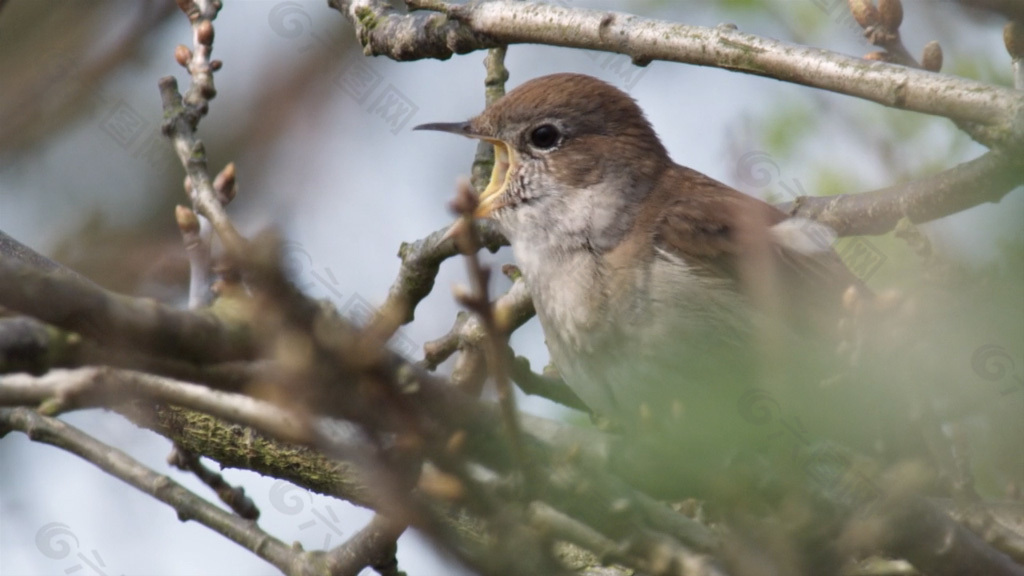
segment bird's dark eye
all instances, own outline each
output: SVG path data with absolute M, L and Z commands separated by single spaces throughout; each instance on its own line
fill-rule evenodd
M 532 145 L 539 149 L 548 149 L 553 147 L 558 143 L 560 136 L 559 130 L 554 126 L 550 124 L 544 124 L 534 129 L 530 134 L 529 138 Z

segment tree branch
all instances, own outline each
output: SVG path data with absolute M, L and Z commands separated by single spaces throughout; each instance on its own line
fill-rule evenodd
M 195 520 L 246 548 L 286 573 L 297 573 L 293 565 L 302 555 L 286 544 L 264 532 L 253 522 L 225 511 L 199 497 L 164 475 L 158 474 L 123 452 L 98 441 L 74 427 L 26 408 L 0 408 L 0 436 L 11 429 L 21 431 L 34 441 L 52 445 L 74 454 L 95 465 L 109 474 L 172 507 L 182 521 Z
M 832 227 L 839 236 L 884 234 L 894 229 L 898 221 L 905 217 L 918 224 L 957 213 L 985 202 L 996 202 L 1016 187 L 1024 183 L 1024 159 L 1011 153 L 988 152 L 980 157 L 939 173 L 904 184 L 896 185 L 868 192 L 821 197 L 801 197 L 790 203 L 783 204 L 778 207 L 791 215 L 813 219 Z
M 384 576 L 399 574 L 395 557 L 396 539 L 404 532 L 405 526 L 392 520 L 385 516 L 377 513 L 368 525 L 354 535 L 346 542 L 327 553 L 327 562 L 331 574 L 342 576 L 356 576 L 365 567 L 372 567 Z
M 449 226 L 432 233 L 425 237 L 412 243 L 402 243 L 398 255 L 402 262 L 396 279 L 390 288 L 386 302 L 380 309 L 385 310 L 399 309 L 404 310 L 403 323 L 407 323 L 413 320 L 415 308 L 432 290 L 436 276 L 443 261 L 459 253 L 454 240 L 447 236 Z M 476 222 L 474 225 L 483 246 L 493 253 L 503 246 L 508 245 L 508 241 L 499 233 L 492 222 Z
M 744 33 L 729 26 L 709 28 L 659 21 L 621 13 L 563 7 L 515 0 L 496 0 L 457 5 L 436 1 L 407 0 L 410 7 L 444 11 L 428 15 L 421 13 L 402 14 L 381 0 L 329 0 L 329 4 L 343 13 L 352 22 L 367 55 L 385 55 L 396 60 L 437 59 L 507 44 L 532 43 L 615 52 L 628 55 L 639 65 L 661 60 L 715 67 L 769 77 L 866 99 L 886 106 L 990 125 L 1001 143 L 1009 145 L 1024 144 L 1024 93 L 965 79 L 879 62 L 875 62 Z
M 252 358 L 254 350 L 243 326 L 223 323 L 210 313 L 188 312 L 174 309 L 151 300 L 133 298 L 110 292 L 76 276 L 60 272 L 45 272 L 33 267 L 3 257 L 0 261 L 0 305 L 116 348 L 124 348 L 201 363 Z

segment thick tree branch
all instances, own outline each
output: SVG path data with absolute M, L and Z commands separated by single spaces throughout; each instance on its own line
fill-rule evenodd
M 778 207 L 792 215 L 814 219 L 830 226 L 841 236 L 883 234 L 893 230 L 900 219 L 905 217 L 918 224 L 957 213 L 985 202 L 996 202 L 1016 187 L 1024 183 L 1024 158 L 1009 153 L 989 152 L 980 157 L 939 173 L 904 184 L 896 185 L 868 192 L 822 197 L 802 197 Z
M 362 507 L 375 508 L 380 506 L 376 493 L 352 463 L 329 459 L 320 452 L 305 446 L 289 443 L 260 433 L 250 428 L 241 433 L 237 424 L 202 413 L 175 407 L 158 407 L 155 416 L 146 422 L 129 413 L 130 418 L 191 451 L 202 454 L 219 463 L 222 467 L 252 470 L 264 475 L 284 480 L 317 493 L 344 499 Z
M 185 450 L 210 457 L 226 467 L 254 470 L 266 475 L 284 479 L 317 492 L 346 499 L 358 505 L 376 508 L 382 506 L 379 497 L 349 463 L 332 461 L 312 449 L 287 442 L 287 439 L 309 440 L 308 426 L 298 422 L 282 408 L 251 397 L 210 390 L 202 386 L 126 371 L 97 368 L 83 368 L 70 371 L 56 371 L 37 377 L 19 374 L 0 377 L 0 406 L 42 406 L 41 410 L 50 413 L 93 407 L 106 407 L 123 414 L 138 425 L 149 428 L 170 439 Z M 341 448 L 343 444 L 364 445 L 365 439 L 343 427 L 335 427 L 330 440 Z M 139 413 L 138 400 L 158 404 L 153 412 Z M 250 427 L 241 441 L 238 424 Z
M 181 486 L 166 476 L 158 474 L 119 450 L 100 442 L 69 425 L 26 408 L 0 408 L 0 438 L 12 429 L 22 431 L 33 440 L 52 445 L 77 455 L 108 473 L 174 508 L 182 521 L 194 520 L 248 549 L 286 574 L 297 576 L 310 576 L 327 573 L 355 576 L 364 565 L 380 566 L 384 570 L 394 566 L 394 543 L 405 527 L 378 515 L 366 528 L 330 552 L 306 551 L 286 544 L 260 529 L 254 521 L 222 510 Z M 394 569 L 389 574 L 399 574 Z
M 127 297 L 103 289 L 90 282 L 62 272 L 43 272 L 33 266 L 2 258 L 0 262 L 0 305 L 116 348 L 124 348 L 201 363 L 252 358 L 254 351 L 243 327 L 220 322 L 213 314 L 181 311 L 150 300 Z
M 946 75 L 879 62 L 875 62 L 744 33 L 728 26 L 709 28 L 659 21 L 621 13 L 571 8 L 512 0 L 496 0 L 457 5 L 442 2 L 409 1 L 410 6 L 445 12 L 401 14 L 382 0 L 332 0 L 328 3 L 343 13 L 353 24 L 367 55 L 385 55 L 397 60 L 440 58 L 508 44 L 533 43 L 625 53 L 640 65 L 661 60 L 716 67 L 763 76 L 858 97 L 887 106 L 994 126 L 997 139 L 1005 144 L 1024 144 L 1024 94 L 1013 90 Z

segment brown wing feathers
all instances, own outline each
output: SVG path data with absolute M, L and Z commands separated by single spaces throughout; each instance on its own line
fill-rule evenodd
M 654 243 L 660 248 L 684 260 L 696 273 L 731 280 L 759 307 L 776 309 L 794 327 L 802 330 L 811 327 L 833 326 L 841 312 L 843 294 L 852 284 L 867 295 L 866 290 L 830 248 L 813 253 L 805 253 L 782 244 L 771 231 L 772 227 L 787 219 L 785 214 L 766 203 L 746 195 L 693 170 L 678 166 L 667 171 L 665 176 L 672 179 L 671 185 L 658 186 L 664 197 L 651 204 L 657 213 L 648 216 L 656 218 Z

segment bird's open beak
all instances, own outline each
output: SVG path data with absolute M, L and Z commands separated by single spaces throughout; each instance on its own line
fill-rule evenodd
M 480 194 L 478 206 L 474 213 L 474 218 L 487 218 L 496 210 L 506 205 L 502 199 L 509 175 L 516 162 L 514 151 L 505 142 L 477 132 L 473 128 L 470 121 L 453 123 L 433 123 L 416 126 L 413 130 L 429 130 L 445 132 L 486 141 L 493 145 L 495 159 L 490 180 L 484 191 Z

